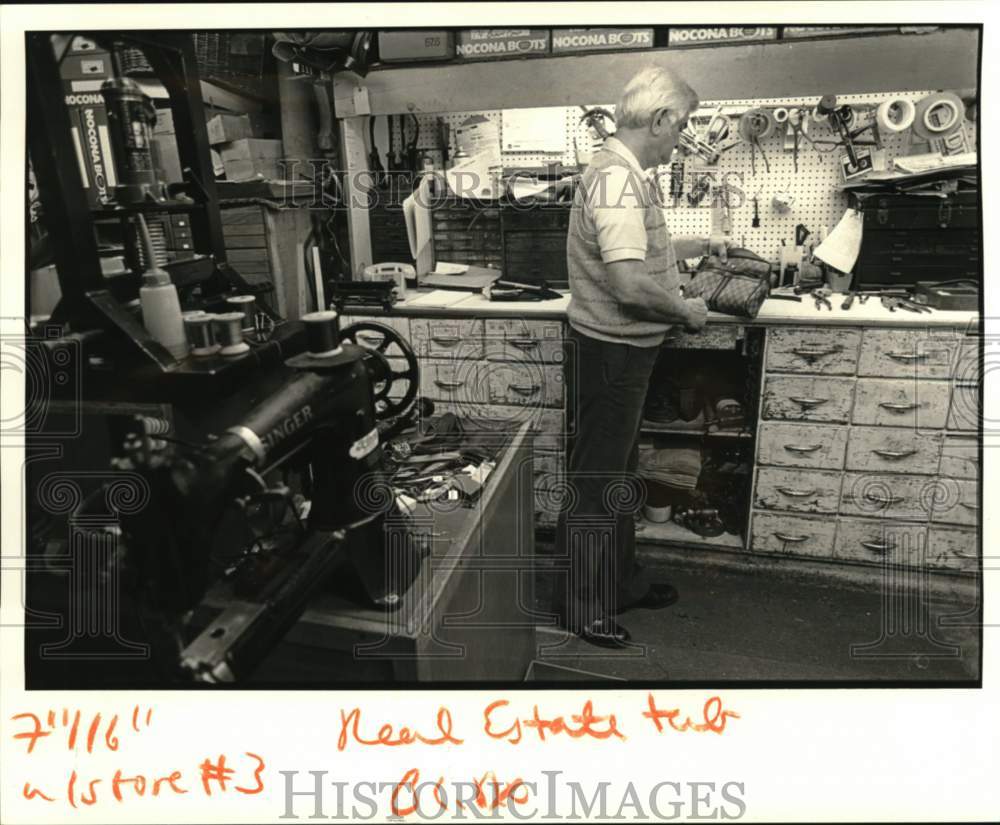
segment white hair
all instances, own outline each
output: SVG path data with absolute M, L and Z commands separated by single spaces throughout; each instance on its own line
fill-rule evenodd
M 698 106 L 698 97 L 691 87 L 670 69 L 654 66 L 648 66 L 637 73 L 625 86 L 615 112 L 615 122 L 618 127 L 631 128 L 644 128 L 650 124 L 654 115 L 659 109 L 668 108 L 676 124 Z

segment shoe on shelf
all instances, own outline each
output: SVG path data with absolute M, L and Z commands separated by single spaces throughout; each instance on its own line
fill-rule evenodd
M 603 618 L 594 621 L 581 629 L 577 634 L 583 640 L 593 645 L 606 648 L 624 648 L 630 643 L 631 636 L 628 630 L 609 618 Z
M 644 596 L 634 602 L 615 611 L 616 615 L 634 609 L 661 609 L 669 606 L 677 602 L 679 598 L 679 593 L 670 583 L 654 583 Z

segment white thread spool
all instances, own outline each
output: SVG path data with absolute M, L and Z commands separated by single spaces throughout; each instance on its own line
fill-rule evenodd
M 243 339 L 243 332 L 242 327 L 244 316 L 243 312 L 229 312 L 215 315 L 213 319 L 216 340 L 221 346 L 219 354 L 223 356 L 236 356 L 249 351 L 249 346 Z

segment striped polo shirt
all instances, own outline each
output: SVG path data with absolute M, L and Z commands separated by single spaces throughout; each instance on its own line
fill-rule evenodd
M 643 261 L 650 276 L 666 288 L 679 294 L 680 285 L 674 248 L 663 215 L 662 200 L 632 152 L 619 140 L 610 136 L 583 174 L 572 207 L 567 240 L 568 273 L 571 298 L 568 308 L 568 322 L 580 333 L 596 339 L 645 347 L 659 346 L 671 324 L 640 319 L 627 313 L 610 289 L 606 264 L 627 259 Z

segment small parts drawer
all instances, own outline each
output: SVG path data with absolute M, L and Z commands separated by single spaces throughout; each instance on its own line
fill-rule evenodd
M 795 327 L 786 329 L 774 328 L 768 330 L 767 342 L 766 371 L 771 372 L 801 372 L 828 375 L 854 375 L 861 341 L 861 331 L 854 329 L 837 330 L 835 334 L 823 329 Z
M 943 443 L 939 473 L 942 478 L 975 479 L 979 474 L 979 451 L 977 437 L 970 435 L 948 435 Z
M 755 489 L 754 506 L 763 510 L 779 510 L 836 515 L 838 509 L 841 481 L 841 474 L 837 472 L 809 470 L 781 469 L 770 467 L 763 467 L 759 470 Z
M 857 380 L 857 398 L 852 419 L 855 424 L 920 427 L 933 429 L 945 427 L 947 415 L 950 385 L 946 381 L 865 378 Z
M 953 390 L 950 410 L 947 422 L 948 428 L 952 430 L 975 432 L 979 430 L 979 422 L 982 405 L 981 388 L 978 386 L 956 385 Z
M 943 488 L 943 484 L 933 477 L 884 474 L 846 473 L 843 480 L 840 511 L 842 515 L 862 516 L 926 522 L 929 518 L 933 501 Z
M 824 425 L 789 424 L 770 422 L 765 422 L 760 425 L 759 435 L 758 464 L 769 465 L 838 470 L 843 468 L 848 439 L 847 427 Z
M 536 452 L 564 452 L 566 441 L 566 426 L 563 409 L 535 408 L 490 404 L 462 405 L 436 400 L 435 405 L 435 415 L 450 412 L 463 417 L 463 430 L 468 434 L 477 435 L 481 434 L 514 435 L 525 422 L 529 422 L 534 436 L 534 448 Z
M 864 343 L 858 365 L 858 376 L 950 379 L 957 360 L 961 339 L 953 335 L 937 334 L 918 329 L 884 330 L 866 329 L 864 335 Z
M 841 518 L 838 523 L 835 559 L 873 563 L 890 563 L 894 565 L 919 566 L 921 562 L 921 554 L 926 542 L 927 527 L 923 525 L 901 523 L 885 520 L 872 520 Z
M 451 357 L 461 359 L 481 359 L 483 355 L 484 323 L 483 319 L 421 318 L 411 318 L 410 323 L 411 343 L 419 357 Z
M 391 328 L 401 336 L 407 343 L 411 343 L 410 321 L 407 317 L 393 316 L 376 316 L 343 314 L 340 319 L 340 328 L 344 329 L 356 323 L 377 324 Z M 364 332 L 367 340 L 363 341 L 359 340 L 361 345 L 376 345 L 376 332 Z
M 524 363 L 487 362 L 481 365 L 480 370 L 486 373 L 485 387 L 488 394 L 487 399 L 490 403 L 532 407 L 562 407 L 564 394 L 563 389 L 563 372 L 561 366 Z
M 942 478 L 938 483 L 939 487 L 938 494 L 933 506 L 932 521 L 936 522 L 971 526 L 978 525 L 980 508 L 978 490 L 978 480 L 958 480 Z
M 942 432 L 917 432 L 913 430 L 883 427 L 854 427 L 851 431 L 847 450 L 846 469 L 867 472 L 874 471 L 925 474 L 937 474 L 943 438 Z
M 518 319 L 485 319 L 485 349 L 487 359 L 501 361 L 554 363 L 558 364 L 564 361 L 562 324 L 558 321 L 538 321 Z
M 796 421 L 810 421 L 840 423 L 848 423 L 854 395 L 854 379 L 804 376 L 787 376 L 771 375 L 766 378 L 761 404 L 763 418 Z
M 485 390 L 482 384 L 479 363 L 474 361 L 456 360 L 436 361 L 423 359 L 420 364 L 420 390 L 422 395 L 430 399 L 450 402 L 459 406 L 455 413 L 461 417 L 481 416 L 481 405 L 485 400 Z
M 977 571 L 979 564 L 979 553 L 980 543 L 977 531 L 963 529 L 932 526 L 928 533 L 926 556 L 928 567 L 941 568 L 969 573 Z
M 791 516 L 754 512 L 750 547 L 755 552 L 830 558 L 834 551 L 836 524 L 835 520 L 827 518 L 812 518 L 801 516 Z

